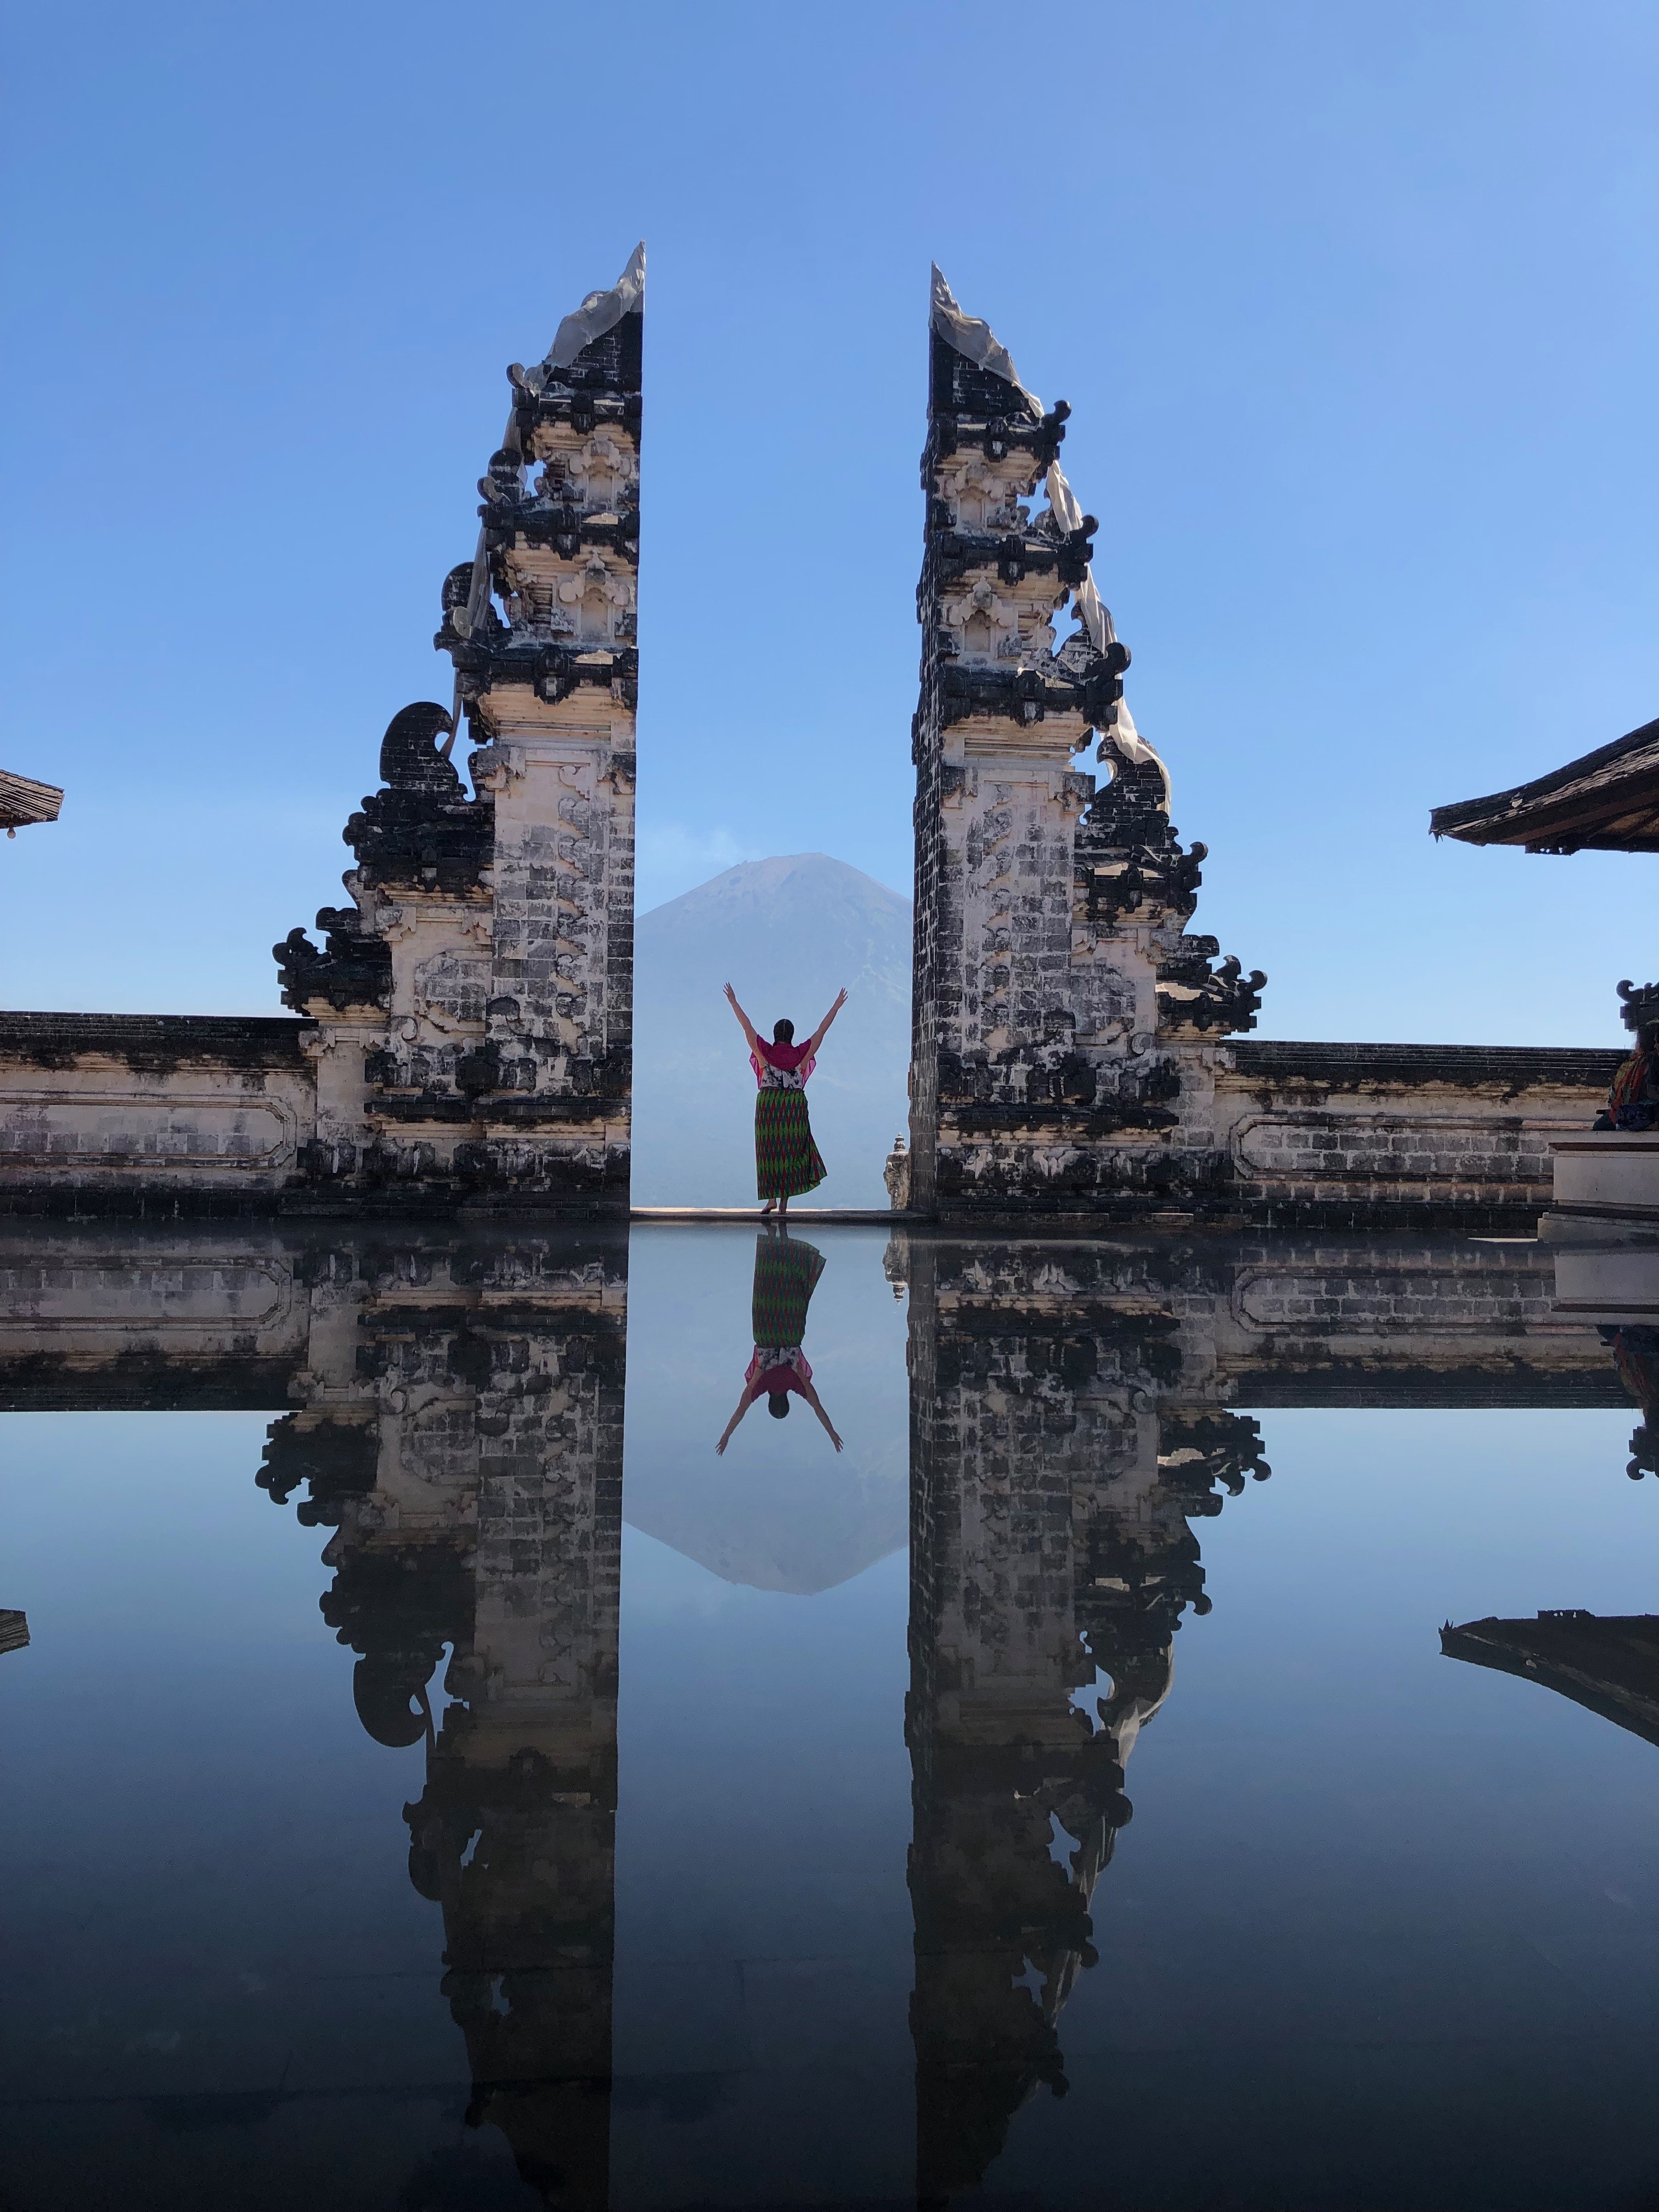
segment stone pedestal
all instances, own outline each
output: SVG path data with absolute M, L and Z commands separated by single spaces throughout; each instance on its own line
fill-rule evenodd
M 1587 1131 L 1556 1139 L 1550 1146 L 1553 1166 L 1553 1202 L 1540 1223 L 1540 1235 L 1549 1243 L 1577 1244 L 1624 1238 L 1659 1240 L 1659 1132 Z

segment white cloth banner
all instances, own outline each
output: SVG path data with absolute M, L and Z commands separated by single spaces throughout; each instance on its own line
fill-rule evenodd
M 1042 401 L 1024 385 L 1007 351 L 996 338 L 987 322 L 963 314 L 939 266 L 932 264 L 931 325 L 963 357 L 1014 386 L 1033 403 L 1040 414 L 1045 411 Z
M 589 293 L 577 310 L 563 318 L 544 362 L 544 370 L 568 368 L 583 348 L 610 331 L 629 313 L 642 306 L 645 280 L 646 249 L 643 240 L 635 248 L 617 284 L 609 290 Z
M 1164 780 L 1164 811 L 1169 811 L 1170 788 L 1168 769 L 1156 751 L 1139 736 L 1126 699 L 1119 701 L 1115 720 L 1108 735 L 1112 744 L 1133 764 L 1157 766 Z M 1073 593 L 1077 611 L 1091 645 L 1102 653 L 1117 639 L 1111 616 L 1101 599 L 1090 566 Z M 1083 512 L 1057 460 L 1048 469 L 1046 485 L 1050 507 L 1062 532 L 1069 535 L 1082 527 Z

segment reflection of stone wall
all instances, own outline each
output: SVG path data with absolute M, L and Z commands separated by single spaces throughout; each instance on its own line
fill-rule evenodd
M 1139 1242 L 1091 1238 L 957 1241 L 945 1231 L 915 1229 L 894 1233 L 885 1264 L 895 1282 L 908 1280 L 928 1252 L 950 1255 L 943 1311 L 1029 1310 L 1066 1316 L 1069 1328 L 1103 1340 L 1137 1329 L 1157 1340 L 1187 1406 L 1620 1404 L 1624 1401 L 1595 1329 L 1556 1304 L 1554 1260 L 1547 1247 L 1449 1238 L 1294 1234 Z

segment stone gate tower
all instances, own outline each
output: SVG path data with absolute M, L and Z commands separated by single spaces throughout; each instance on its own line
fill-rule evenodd
M 1252 1024 L 1265 976 L 1216 959 L 1216 940 L 1183 933 L 1194 906 L 1204 846 L 1182 848 L 1169 820 L 1169 777 L 1121 702 L 1128 659 L 1090 574 L 1095 518 L 1082 514 L 1056 459 L 1069 408 L 1044 410 L 986 324 L 963 315 L 936 268 L 932 306 L 929 423 L 921 473 L 927 514 L 917 612 L 923 629 L 921 705 L 915 721 L 915 938 L 909 1204 L 925 1212 L 1191 1211 L 1228 1172 L 1213 1131 L 1216 1040 Z M 1073 769 L 1073 757 L 1096 737 L 1109 781 Z M 1051 617 L 1069 599 L 1079 626 L 1056 650 Z M 1042 488 L 1048 503 L 1034 520 L 1024 502 Z
M 352 904 L 319 913 L 324 951 L 296 929 L 277 950 L 286 1003 L 317 1024 L 305 1042 L 317 1073 L 316 1129 L 301 1164 L 321 1203 L 627 1205 L 629 1168 L 638 549 L 644 248 L 611 291 L 593 293 L 564 321 L 542 363 L 507 369 L 514 395 L 506 432 L 483 480 L 477 551 L 446 579 L 438 645 L 455 664 L 453 708 L 418 704 L 396 715 L 381 745 L 382 783 L 344 831 L 358 863 L 343 878 Z M 471 798 L 448 757 L 464 714 L 471 728 Z

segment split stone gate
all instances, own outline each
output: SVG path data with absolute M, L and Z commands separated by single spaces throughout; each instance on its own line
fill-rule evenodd
M 644 249 L 611 290 L 588 295 L 536 368 L 510 367 L 507 430 L 481 481 L 477 549 L 444 580 L 437 645 L 454 664 L 452 703 L 416 703 L 392 716 L 380 751 L 380 786 L 346 823 L 348 899 L 276 948 L 289 1019 L 0 1013 L 0 1197 L 12 1212 L 143 1214 L 626 1211 L 629 1199 L 632 1052 L 633 880 Z M 963 313 L 936 270 L 931 313 L 916 768 L 914 1022 L 909 1146 L 890 1176 L 903 1209 L 920 1216 L 1364 1224 L 1433 1218 L 1473 1228 L 1527 1225 L 1550 1197 L 1549 1140 L 1589 1124 L 1618 1052 L 1250 1042 L 1265 977 L 1190 930 L 1206 848 L 1178 842 L 1165 764 L 1138 733 L 1122 695 L 1129 659 L 1092 579 L 1093 532 L 1058 459 L 1069 409 L 1036 398 L 987 325 Z M 471 791 L 450 757 L 465 726 Z

